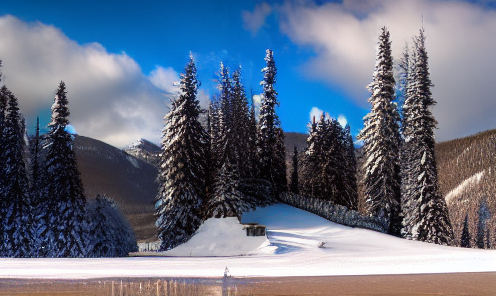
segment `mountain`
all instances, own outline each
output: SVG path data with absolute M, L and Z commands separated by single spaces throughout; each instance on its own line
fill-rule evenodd
M 152 239 L 156 237 L 154 210 L 154 201 L 159 187 L 155 181 L 157 174 L 157 168 L 150 164 L 117 148 L 97 140 L 82 136 L 75 135 L 74 145 L 79 169 L 87 198 L 94 199 L 97 194 L 104 194 L 115 200 L 121 210 L 129 221 L 135 232 L 137 240 Z
M 465 215 L 469 215 L 469 231 L 473 240 L 471 245 L 474 246 L 477 232 L 477 227 L 479 220 L 479 207 L 490 217 L 485 219 L 486 229 L 489 229 L 489 243 L 495 249 L 496 211 L 496 130 L 491 130 L 466 137 L 436 144 L 436 152 L 440 190 L 447 202 L 456 240 L 460 241 Z
M 159 162 L 159 156 L 161 149 L 160 147 L 144 139 L 141 139 L 123 149 L 125 152 L 148 163 L 152 165 L 157 167 Z

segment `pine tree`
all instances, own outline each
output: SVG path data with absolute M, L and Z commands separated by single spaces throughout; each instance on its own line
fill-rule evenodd
M 297 194 L 299 194 L 299 189 L 298 170 L 298 153 L 297 146 L 294 146 L 294 148 L 292 160 L 292 172 L 291 177 L 290 192 Z
M 255 108 L 253 100 L 253 96 L 252 95 L 251 109 L 250 107 L 249 119 L 247 127 L 248 139 L 248 155 L 247 159 L 249 167 L 248 168 L 248 177 L 253 178 L 258 177 L 259 173 L 259 163 L 257 155 L 257 124 L 255 112 Z
M 365 195 L 369 213 L 374 216 L 384 217 L 390 224 L 388 233 L 399 236 L 401 227 L 400 210 L 400 188 L 399 165 L 398 161 L 400 138 L 398 121 L 399 117 L 394 99 L 395 94 L 394 90 L 395 82 L 393 74 L 393 62 L 391 54 L 390 34 L 384 26 L 379 39 L 379 47 L 373 80 L 369 87 L 372 96 L 368 99 L 371 106 L 371 112 L 364 117 L 364 127 L 359 136 L 364 143 L 363 149 L 365 157 L 363 182 L 365 189 Z
M 5 145 L 4 131 L 5 127 L 5 121 L 8 98 L 6 85 L 0 89 L 0 147 L 4 147 Z M 3 221 L 4 217 L 4 209 L 6 208 L 6 204 L 4 203 L 4 199 L 0 197 L 0 221 Z M 0 169 L 0 188 L 4 188 L 6 186 L 5 181 L 6 183 L 6 176 L 3 175 L 3 169 Z M 3 227 L 0 227 L 0 257 L 3 256 Z M 3 153 L 0 153 L 0 168 L 6 167 L 5 161 L 3 157 Z M 0 76 L 1 79 L 1 73 Z
M 319 190 L 317 187 L 317 182 L 318 170 L 319 158 L 321 154 L 320 143 L 320 136 L 317 130 L 317 124 L 314 116 L 312 122 L 309 126 L 309 134 L 306 140 L 307 144 L 305 150 L 303 167 L 302 186 L 304 194 L 309 196 L 316 197 L 318 194 Z
M 417 199 L 417 192 L 415 178 L 417 167 L 416 161 L 413 155 L 415 149 L 410 141 L 416 136 L 415 125 L 411 120 L 409 116 L 410 110 L 410 104 L 414 102 L 414 89 L 416 70 L 415 72 L 416 60 L 416 51 L 410 53 L 407 45 L 404 50 L 402 59 L 400 61 L 401 78 L 399 87 L 403 98 L 403 102 L 401 110 L 402 114 L 402 124 L 401 124 L 403 139 L 401 143 L 400 156 L 401 162 L 400 174 L 402 179 L 401 186 L 401 195 L 402 213 L 403 219 L 402 223 L 403 227 L 401 231 L 403 237 L 410 239 L 416 239 L 417 233 L 412 233 L 412 230 L 419 221 L 420 210 Z
M 355 149 L 351 133 L 351 129 L 349 125 L 346 125 L 344 132 L 344 143 L 345 163 L 345 167 L 346 189 L 347 194 L 348 198 L 348 205 L 349 209 L 356 210 L 358 209 L 358 188 L 356 175 L 357 169 L 357 164 L 355 154 Z
M 31 252 L 30 210 L 31 208 L 28 189 L 28 175 L 24 153 L 26 145 L 24 138 L 25 129 L 18 105 L 17 98 L 7 90 L 3 93 L 8 97 L 7 111 L 7 115 L 5 119 L 3 133 L 4 145 L 1 152 L 4 163 L 1 169 L 3 178 L 3 185 L 0 189 L 0 197 L 2 201 L 1 215 L 2 219 L 1 223 L 3 230 L 3 243 L 0 252 L 2 256 L 11 257 L 29 257 Z
M 275 109 L 279 104 L 277 97 L 277 93 L 274 88 L 276 80 L 277 69 L 273 57 L 273 51 L 267 48 L 265 60 L 267 66 L 261 70 L 264 74 L 264 79 L 261 83 L 263 90 L 259 119 L 259 128 L 258 147 L 260 170 L 260 176 L 271 183 L 274 193 L 273 197 L 277 197 L 282 192 L 287 190 L 287 183 L 285 166 L 284 134 L 280 125 L 280 121 Z
M 239 128 L 236 123 L 236 111 L 233 90 L 229 76 L 228 70 L 221 64 L 219 83 L 219 88 L 221 93 L 219 98 L 220 102 L 219 117 L 219 134 L 215 142 L 216 143 L 214 153 L 216 154 L 217 164 L 213 194 L 207 205 L 207 217 L 214 217 L 218 218 L 225 217 L 236 217 L 240 218 L 243 210 L 243 196 L 238 190 L 238 186 L 240 178 L 240 148 L 237 142 L 238 138 Z
M 488 207 L 486 200 L 482 199 L 479 205 L 477 230 L 476 243 L 477 248 L 482 249 L 486 248 L 485 247 L 486 224 L 486 222 L 490 217 L 490 215 Z
M 48 249 L 46 255 L 50 257 L 84 257 L 87 253 L 87 243 L 85 224 L 85 208 L 86 200 L 82 183 L 78 169 L 73 143 L 73 137 L 65 130 L 69 124 L 69 113 L 67 94 L 65 83 L 61 80 L 52 107 L 52 119 L 49 125 L 50 129 L 46 140 L 46 162 L 43 177 L 43 197 L 45 201 L 43 207 L 48 220 L 47 227 L 42 235 L 47 240 L 42 244 Z
M 252 152 L 257 148 L 250 145 L 250 135 L 249 131 L 250 119 L 250 115 L 245 90 L 241 78 L 241 66 L 232 74 L 232 107 L 233 113 L 231 126 L 233 130 L 233 145 L 235 145 L 237 167 L 238 167 L 240 174 L 240 178 L 250 178 L 250 169 L 252 165 L 250 162 Z
M 469 232 L 468 217 L 468 213 L 465 218 L 462 232 L 461 241 L 460 247 L 467 248 L 471 248 L 471 237 Z
M 202 215 L 205 199 L 205 152 L 207 148 L 207 135 L 199 120 L 200 108 L 197 93 L 199 85 L 195 63 L 192 54 L 180 82 L 181 93 L 177 99 L 172 102 L 172 107 L 165 117 L 166 125 L 163 131 L 162 150 L 158 175 L 159 189 L 156 207 L 157 224 L 161 241 L 161 250 L 169 250 L 188 240 L 198 228 L 202 221 Z
M 434 150 L 435 143 L 434 132 L 437 124 L 429 108 L 437 103 L 433 100 L 430 89 L 432 85 L 429 75 L 428 60 L 424 42 L 424 33 L 422 29 L 415 43 L 415 52 L 416 57 L 411 89 L 411 94 L 406 97 L 404 109 L 404 120 L 406 127 L 413 130 L 412 136 L 405 139 L 405 145 L 409 145 L 409 150 L 411 162 L 409 166 L 411 170 L 406 177 L 411 179 L 406 183 L 412 186 L 411 191 L 414 196 L 408 198 L 414 200 L 419 210 L 418 221 L 411 229 L 413 238 L 419 240 L 438 244 L 451 245 L 453 240 L 453 232 L 448 213 L 446 202 L 439 192 L 436 161 Z
M 106 196 L 97 195 L 96 200 L 88 204 L 88 216 L 90 243 L 89 257 L 123 257 L 127 256 L 129 252 L 137 252 L 137 245 L 133 230 L 125 218 L 119 210 L 115 202 Z

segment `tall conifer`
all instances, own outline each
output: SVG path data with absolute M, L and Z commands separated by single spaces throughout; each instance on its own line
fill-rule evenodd
M 30 212 L 31 208 L 28 188 L 29 190 L 28 174 L 24 155 L 26 144 L 24 139 L 25 129 L 18 105 L 17 99 L 12 93 L 7 90 L 4 94 L 8 97 L 7 114 L 5 120 L 3 133 L 4 145 L 1 150 L 2 158 L 4 162 L 1 168 L 3 179 L 3 185 L 0 189 L 0 199 L 2 199 L 2 216 L 1 224 L 3 229 L 3 246 L 0 246 L 2 255 L 8 257 L 29 257 L 31 253 L 31 229 Z
M 364 127 L 359 136 L 364 143 L 364 155 L 365 159 L 363 183 L 365 188 L 365 196 L 368 206 L 368 210 L 371 215 L 384 217 L 390 224 L 388 233 L 399 236 L 401 227 L 400 210 L 400 183 L 398 158 L 399 154 L 400 136 L 398 123 L 399 117 L 396 104 L 394 103 L 395 93 L 394 89 L 395 81 L 393 74 L 393 60 L 391 54 L 391 44 L 389 31 L 384 27 L 379 38 L 379 44 L 373 80 L 369 87 L 372 96 L 368 99 L 371 106 L 371 112 L 364 117 Z
M 207 148 L 207 135 L 199 120 L 200 108 L 197 94 L 199 85 L 196 68 L 192 54 L 185 68 L 185 73 L 181 75 L 180 87 L 182 92 L 177 99 L 172 102 L 172 107 L 165 117 L 166 125 L 163 131 L 162 149 L 158 176 L 159 188 L 156 207 L 157 224 L 161 241 L 161 250 L 168 250 L 186 241 L 191 237 L 201 224 L 206 192 L 205 185 L 205 175 L 206 162 L 205 152 Z
M 271 183 L 274 193 L 275 198 L 282 192 L 287 190 L 286 170 L 284 144 L 284 135 L 279 118 L 276 112 L 276 108 L 279 104 L 277 97 L 277 93 L 274 87 L 276 80 L 277 69 L 275 63 L 272 50 L 267 49 L 265 58 L 266 66 L 262 70 L 264 78 L 261 84 L 263 88 L 259 120 L 259 132 L 258 147 L 260 170 L 260 176 L 264 179 Z
M 422 28 L 419 36 L 415 41 L 415 65 L 412 70 L 413 76 L 409 82 L 411 83 L 410 92 L 406 98 L 404 106 L 404 120 L 406 128 L 411 130 L 405 138 L 405 143 L 408 147 L 409 172 L 405 175 L 410 192 L 409 200 L 413 200 L 418 213 L 418 218 L 414 214 L 412 221 L 411 234 L 414 239 L 438 244 L 451 245 L 453 240 L 453 232 L 448 213 L 446 202 L 439 192 L 436 161 L 434 150 L 435 142 L 434 131 L 437 123 L 432 114 L 430 107 L 436 104 L 430 90 L 432 83 L 429 77 L 428 58 L 426 50 L 424 32 Z
M 292 170 L 291 175 L 290 192 L 297 194 L 299 194 L 299 187 L 298 168 L 298 153 L 297 146 L 294 146 L 294 149 L 292 159 Z
M 73 143 L 73 136 L 66 131 L 69 121 L 69 113 L 67 94 L 65 83 L 61 80 L 52 107 L 52 119 L 49 125 L 50 129 L 46 140 L 46 162 L 43 177 L 44 210 L 48 213 L 48 220 L 47 227 L 44 237 L 48 240 L 44 244 L 48 249 L 46 255 L 50 257 L 83 257 L 87 255 L 87 240 L 85 224 L 85 210 L 86 200 L 83 186 L 77 164 Z

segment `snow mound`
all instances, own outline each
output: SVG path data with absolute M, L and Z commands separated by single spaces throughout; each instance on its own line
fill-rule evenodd
M 164 252 L 160 252 L 159 255 L 164 256 L 176 256 L 185 257 L 189 256 L 196 257 L 209 257 L 222 256 L 224 257 L 245 255 L 262 247 L 266 247 L 269 243 L 266 236 L 261 236 L 255 237 L 246 235 L 246 231 L 244 225 L 240 224 L 237 218 L 233 217 L 227 218 L 211 218 L 205 221 L 190 240 L 183 244 L 171 250 Z

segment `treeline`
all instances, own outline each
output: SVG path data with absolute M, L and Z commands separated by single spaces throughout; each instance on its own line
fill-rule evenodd
M 249 104 L 241 78 L 241 69 L 237 69 L 230 74 L 229 70 L 221 64 L 218 80 L 219 96 L 211 101 L 211 105 L 207 111 L 207 127 L 202 126 L 199 120 L 201 112 L 197 95 L 199 85 L 194 60 L 191 56 L 180 82 L 181 94 L 172 101 L 172 108 L 165 117 L 166 125 L 163 131 L 162 150 L 158 178 L 160 186 L 157 198 L 157 222 L 161 243 L 161 250 L 168 250 L 188 240 L 204 220 L 213 217 L 240 217 L 243 211 L 270 204 L 283 192 L 287 190 L 284 136 L 280 121 L 275 109 L 279 104 L 275 87 L 277 70 L 271 50 L 267 50 L 265 60 L 267 65 L 262 70 L 264 77 L 261 83 L 263 89 L 258 122 L 255 117 L 254 104 Z
M 382 222 L 388 234 L 411 239 L 447 245 L 456 245 L 446 203 L 439 190 L 436 162 L 434 151 L 435 140 L 434 133 L 436 122 L 429 108 L 435 104 L 430 89 L 433 86 L 429 77 L 428 59 L 423 28 L 413 39 L 413 49 L 406 48 L 399 62 L 401 76 L 396 80 L 393 72 L 394 66 L 391 50 L 390 34 L 385 27 L 379 37 L 377 58 L 372 80 L 368 88 L 372 95 L 368 100 L 372 108 L 364 118 L 364 126 L 357 138 L 364 143 L 360 151 L 360 167 L 356 168 L 355 154 L 349 132 L 349 128 L 343 129 L 336 120 L 324 117 L 318 122 L 312 121 L 307 143 L 307 147 L 301 160 L 302 169 L 293 164 L 292 180 L 300 180 L 299 186 L 290 185 L 294 193 L 300 192 L 309 197 L 317 198 L 322 201 L 331 201 L 331 205 L 321 203 L 332 212 L 333 204 L 345 206 L 353 210 L 357 208 Z M 290 202 L 315 213 L 315 200 L 306 198 L 306 201 Z M 354 176 L 358 169 L 359 182 Z M 294 163 L 298 162 L 298 157 L 294 156 Z M 329 210 L 323 209 L 325 216 Z M 299 177 L 294 172 L 301 172 Z M 360 199 L 356 196 L 360 192 Z
M 48 133 L 40 136 L 38 119 L 35 137 L 28 141 L 25 123 L 18 106 L 18 100 L 4 85 L 0 91 L 0 194 L 0 257 L 102 257 L 125 256 L 128 252 L 138 250 L 132 229 L 119 211 L 115 203 L 105 197 L 97 197 L 93 203 L 87 203 L 76 162 L 72 135 L 67 132 L 69 112 L 66 88 L 64 82 L 60 82 L 51 110 L 52 116 Z

